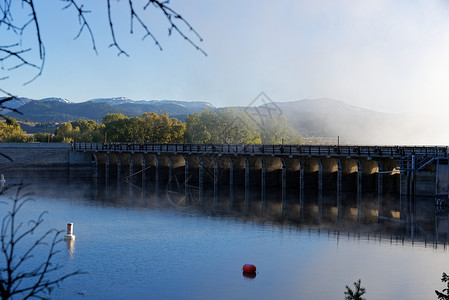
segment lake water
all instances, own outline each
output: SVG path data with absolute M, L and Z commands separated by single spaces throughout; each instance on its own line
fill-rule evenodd
M 231 198 L 229 187 L 220 187 L 217 193 L 207 189 L 201 192 L 193 187 L 188 187 L 186 200 L 185 187 L 147 184 L 144 189 L 140 183 L 97 180 L 60 174 L 53 176 L 6 177 L 8 184 L 22 181 L 27 184 L 26 191 L 33 192 L 34 201 L 24 206 L 20 216 L 24 220 L 35 218 L 44 210 L 48 211 L 42 227 L 64 229 L 69 221 L 74 223 L 75 242 L 61 242 L 58 247 L 61 251 L 54 260 L 63 265 L 62 273 L 79 269 L 88 273 L 68 279 L 51 295 L 55 299 L 344 299 L 345 287 L 360 279 L 367 292 L 366 299 L 436 299 L 435 289 L 441 290 L 446 286 L 440 281 L 442 272 L 449 272 L 449 260 L 447 247 L 447 209 L 434 207 L 433 198 L 403 199 L 393 195 L 384 195 L 381 200 L 372 195 L 343 194 L 339 197 L 333 193 L 305 193 L 301 198 L 298 191 L 289 191 L 284 200 L 278 191 L 267 191 L 264 195 L 256 190 L 246 191 L 234 186 Z M 254 279 L 243 276 L 241 267 L 247 263 L 256 264 L 257 273 Z M 0 205 L 0 215 L 6 213 L 7 205 Z M 43 254 L 45 249 L 41 247 L 36 254 Z

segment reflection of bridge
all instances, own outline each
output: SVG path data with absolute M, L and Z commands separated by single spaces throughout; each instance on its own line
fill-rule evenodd
M 284 190 L 290 188 L 328 190 L 384 193 L 389 192 L 398 192 L 402 195 L 408 194 L 425 195 L 447 195 L 449 183 L 448 147 L 423 147 L 333 146 L 275 145 L 228 145 L 196 144 L 148 144 L 114 143 L 99 144 L 87 143 L 73 143 L 72 150 L 79 155 L 85 155 L 85 159 L 94 159 L 98 176 L 141 176 L 142 180 L 163 181 L 176 181 L 201 187 L 203 184 L 261 186 L 263 191 L 268 186 L 280 186 Z
M 287 190 L 286 196 L 280 194 L 280 190 L 268 190 L 265 196 L 258 187 L 234 187 L 220 186 L 218 194 L 211 186 L 205 186 L 203 190 L 193 187 L 189 189 L 179 188 L 175 185 L 155 185 L 147 182 L 144 186 L 139 182 L 123 181 L 116 178 L 98 178 L 94 178 L 95 199 L 109 205 L 117 206 L 165 209 L 175 207 L 179 209 L 185 208 L 194 209 L 211 216 L 245 220 L 251 222 L 284 226 L 298 230 L 314 230 L 318 232 L 330 232 L 335 235 L 356 235 L 365 239 L 399 241 L 403 243 L 404 239 L 412 243 L 419 242 L 432 244 L 447 243 L 448 239 L 448 230 L 440 218 L 447 218 L 447 210 L 445 216 L 435 215 L 434 203 L 428 201 L 429 197 L 401 197 L 397 195 L 377 195 L 365 194 L 360 197 L 354 193 L 343 193 L 315 191 L 308 192 L 304 195 L 294 190 Z

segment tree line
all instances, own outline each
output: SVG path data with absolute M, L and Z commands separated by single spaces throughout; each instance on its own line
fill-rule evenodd
M 295 144 L 302 144 L 302 137 L 288 123 L 286 118 L 282 116 L 273 117 L 262 124 L 257 123 L 251 116 L 241 110 L 231 109 L 224 109 L 213 111 L 205 109 L 204 112 L 187 115 L 185 123 L 175 118 L 170 118 L 168 114 L 145 113 L 139 117 L 127 117 L 122 114 L 107 114 L 100 123 L 90 120 L 80 120 L 63 123 L 56 129 L 54 134 L 44 133 L 28 134 L 22 130 L 18 122 L 12 118 L 7 118 L 5 122 L 0 123 L 0 142 L 94 142 L 98 143 L 105 142 L 161 143 L 201 143 L 230 144 L 278 144 L 282 143 Z

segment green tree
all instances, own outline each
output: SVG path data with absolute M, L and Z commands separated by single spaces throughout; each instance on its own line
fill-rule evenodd
M 223 109 L 216 112 L 205 109 L 202 113 L 195 113 L 187 116 L 186 121 L 186 126 L 185 141 L 191 143 L 234 143 L 257 144 L 261 142 L 259 133 L 257 133 L 254 127 L 248 126 L 249 122 L 243 114 L 244 113 L 231 109 Z
M 45 143 L 50 142 L 54 142 L 53 137 L 54 136 L 50 133 L 39 132 L 34 134 L 34 141 L 36 142 Z
M 263 127 L 259 127 L 260 134 L 261 138 L 263 144 L 280 144 L 283 142 L 287 144 L 302 144 L 302 138 L 300 134 L 296 132 L 296 130 L 289 125 L 286 116 L 279 116 L 272 118 L 265 123 Z
M 90 120 L 78 120 L 69 123 L 69 122 L 61 124 L 55 131 L 55 141 L 59 141 L 68 142 L 72 141 L 87 142 L 102 142 L 104 138 L 104 124 L 99 124 L 94 121 Z
M 31 135 L 27 135 L 21 128 L 17 121 L 13 118 L 6 118 L 5 122 L 0 122 L 0 142 L 16 142 L 18 143 L 31 142 L 33 141 L 33 137 Z
M 5 117 L 5 123 L 10 126 L 13 126 L 15 128 L 19 128 L 20 126 L 16 119 L 11 117 Z
M 170 134 L 171 140 L 170 142 L 173 143 L 182 143 L 184 139 L 184 134 L 186 130 L 186 124 L 181 121 L 177 119 L 173 118 L 171 118 Z
M 113 142 L 135 142 L 139 143 L 143 142 L 143 135 L 142 128 L 140 118 L 135 117 L 131 118 L 118 119 L 110 122 L 105 125 L 104 131 L 107 135 L 108 141 Z
M 211 134 L 208 130 L 207 124 L 204 123 L 202 119 L 202 115 L 210 112 L 206 111 L 202 113 L 196 113 L 186 116 L 186 124 L 185 141 L 189 143 L 206 143 L 210 142 L 211 138 Z
M 79 120 L 71 122 L 73 130 L 73 138 L 75 141 L 90 142 L 101 142 L 103 137 L 102 133 L 103 125 L 91 120 Z
M 246 114 L 241 111 L 234 109 L 222 109 L 216 112 L 219 120 L 219 125 L 217 128 L 219 131 L 215 133 L 216 139 L 215 143 L 242 144 L 259 144 L 262 142 L 260 134 L 255 127 L 251 125 L 251 121 Z
M 103 117 L 102 122 L 102 124 L 107 125 L 105 124 L 109 123 L 113 121 L 120 120 L 127 118 L 127 117 L 122 114 L 114 113 L 110 114 L 107 114 Z
M 144 141 L 148 142 L 161 143 L 178 143 L 182 142 L 185 130 L 185 124 L 175 118 L 169 118 L 168 114 L 158 114 L 152 112 L 148 113 L 144 113 L 141 118 L 142 128 L 144 139 Z

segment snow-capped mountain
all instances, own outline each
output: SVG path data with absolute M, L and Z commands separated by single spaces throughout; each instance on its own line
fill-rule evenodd
M 122 104 L 135 103 L 135 101 L 131 99 L 124 97 L 114 97 L 112 98 L 97 98 L 86 101 L 87 102 L 102 103 L 106 103 L 112 105 L 118 105 Z
M 24 118 L 38 122 L 64 122 L 82 119 L 92 120 L 100 122 L 106 114 L 115 113 L 119 113 L 129 117 L 133 117 L 140 116 L 145 113 L 152 112 L 159 114 L 163 114 L 167 113 L 170 117 L 175 117 L 182 120 L 189 114 L 197 112 L 201 112 L 206 108 L 213 110 L 213 105 L 207 102 L 180 101 L 174 100 L 143 100 L 135 101 L 126 97 L 104 98 L 98 98 L 83 102 L 72 102 L 66 99 L 53 97 L 37 100 L 22 98 L 11 100 L 11 108 L 18 109 L 21 114 L 6 111 L 5 115 L 9 115 L 18 118 Z
M 169 100 L 137 100 L 137 101 L 124 97 L 115 97 L 113 98 L 98 98 L 90 100 L 88 102 L 101 103 L 106 103 L 111 105 L 134 104 L 145 104 L 159 106 L 167 105 L 168 104 L 191 108 L 211 108 L 215 107 L 209 102 L 197 101 L 191 101 Z
M 32 99 L 27 98 L 23 97 L 19 97 L 21 98 L 15 98 L 4 103 L 3 102 L 3 106 L 9 108 L 16 109 L 34 100 Z M 8 97 L 1 97 L 0 100 L 6 99 Z
M 57 102 L 68 103 L 66 104 L 73 103 L 67 99 L 63 98 L 51 97 L 47 97 L 49 98 L 44 98 L 36 101 L 55 101 Z

